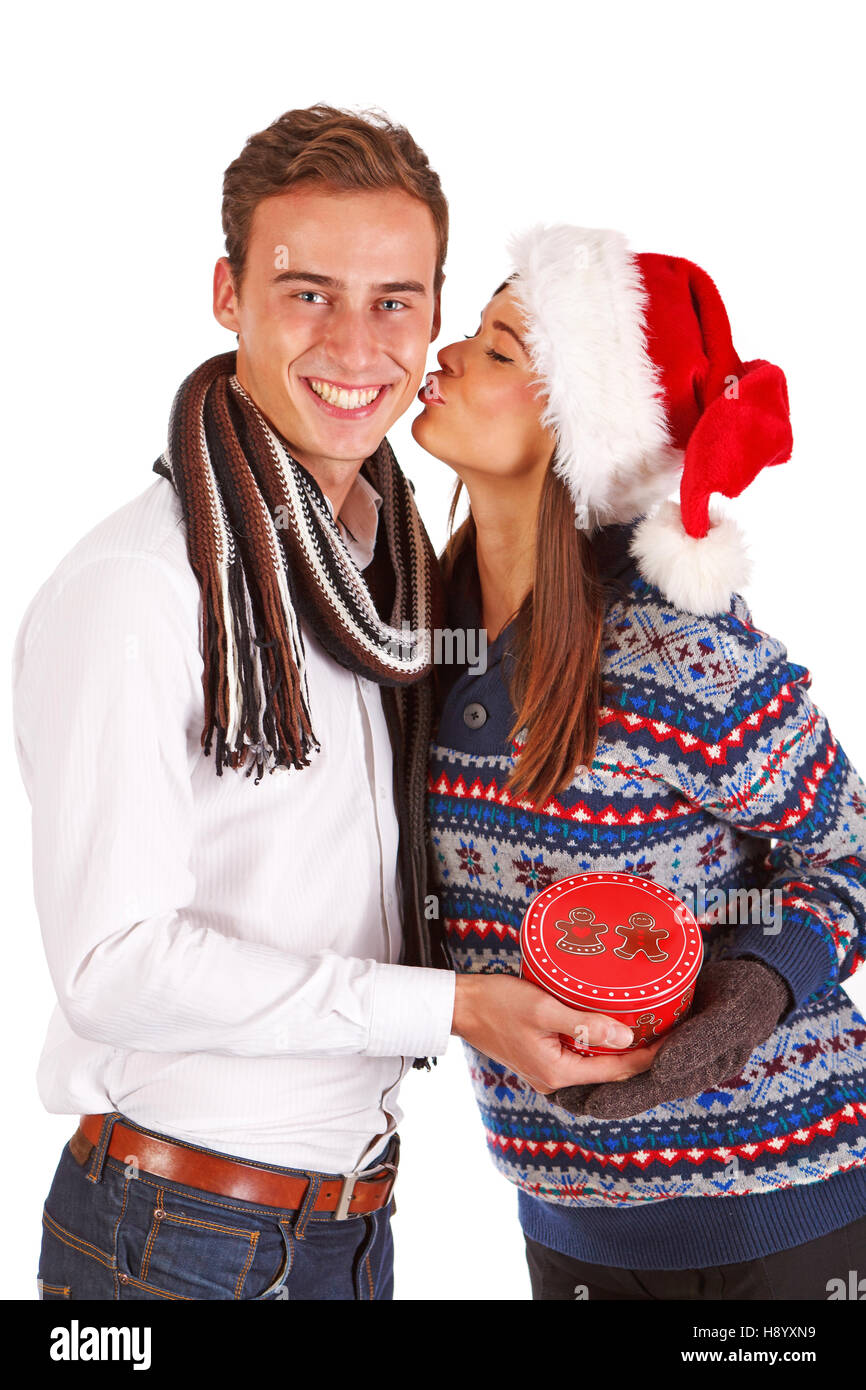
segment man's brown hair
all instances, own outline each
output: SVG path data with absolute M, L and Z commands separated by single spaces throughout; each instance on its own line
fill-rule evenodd
M 240 155 L 226 168 L 223 186 L 222 219 L 228 259 L 236 290 L 240 292 L 253 214 L 258 203 L 267 197 L 279 195 L 297 184 L 314 182 L 346 191 L 400 189 L 426 203 L 433 217 L 437 241 L 437 259 L 433 288 L 434 297 L 442 287 L 448 236 L 448 205 L 437 174 L 430 167 L 427 157 L 406 129 L 377 111 L 352 112 L 321 104 L 286 112 L 265 129 L 249 137 Z

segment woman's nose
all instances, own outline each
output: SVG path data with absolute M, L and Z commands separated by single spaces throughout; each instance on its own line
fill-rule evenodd
M 455 342 L 444 347 L 437 352 L 437 360 L 444 371 L 450 375 L 457 375 L 462 367 L 461 355 L 462 343 Z

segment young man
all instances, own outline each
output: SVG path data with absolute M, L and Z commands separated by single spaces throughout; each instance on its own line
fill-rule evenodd
M 416 396 L 439 324 L 448 210 L 437 177 L 406 130 L 325 107 L 287 113 L 250 140 L 225 174 L 223 216 L 227 252 L 214 271 L 214 315 L 237 338 L 237 349 L 200 365 L 178 389 L 156 482 L 84 536 L 41 588 L 24 615 L 14 654 L 16 748 L 33 811 L 35 897 L 58 1001 L 39 1066 L 39 1093 L 48 1110 L 83 1117 L 63 1152 L 45 1205 L 39 1287 L 42 1298 L 146 1299 L 390 1298 L 392 1289 L 390 1216 L 397 1159 L 398 1085 L 414 1060 L 443 1053 L 453 1031 L 546 1089 L 643 1070 L 652 1057 L 580 1059 L 563 1052 L 557 1034 L 588 1025 L 589 1041 L 605 1041 L 608 1018 L 575 1014 L 515 977 L 455 977 L 449 970 L 426 894 L 423 810 L 431 719 L 430 634 L 442 613 L 436 559 L 385 433 Z

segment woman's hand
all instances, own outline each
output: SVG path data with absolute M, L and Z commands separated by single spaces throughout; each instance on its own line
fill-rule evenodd
M 664 1103 L 686 1099 L 719 1087 L 742 1070 L 755 1048 L 767 1041 L 785 1012 L 795 1004 L 786 981 L 762 960 L 743 957 L 705 963 L 698 977 L 691 1014 L 656 1045 L 651 1066 L 643 1075 L 620 1087 L 584 1084 L 561 1090 L 550 1099 L 574 1115 L 608 1119 L 632 1118 Z
M 464 1038 L 482 1054 L 504 1064 L 541 1094 L 573 1086 L 594 1086 L 629 1078 L 650 1068 L 661 1042 L 619 1055 L 580 1057 L 563 1045 L 559 1035 L 576 1036 L 580 1046 L 629 1046 L 634 1032 L 607 1015 L 571 1009 L 535 985 L 516 976 L 501 974 L 458 974 L 451 1032 Z M 611 1037 L 612 1030 L 621 1030 Z

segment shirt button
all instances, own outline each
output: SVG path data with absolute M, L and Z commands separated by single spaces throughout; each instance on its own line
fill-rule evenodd
M 463 720 L 467 727 L 474 729 L 480 728 L 486 722 L 487 716 L 487 712 L 483 705 L 477 702 L 472 702 L 465 707 L 463 713 Z

